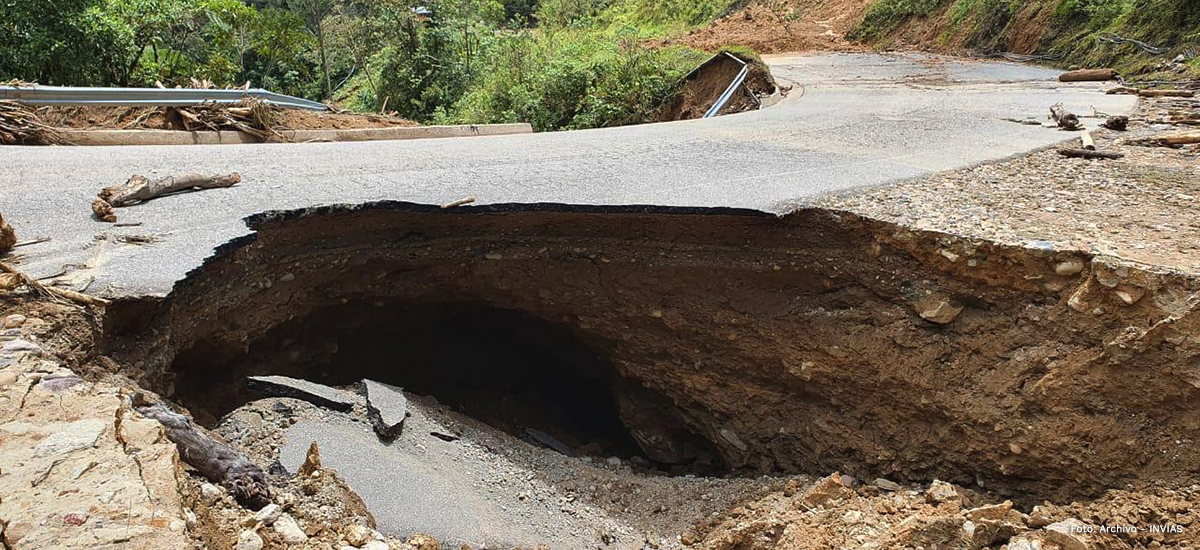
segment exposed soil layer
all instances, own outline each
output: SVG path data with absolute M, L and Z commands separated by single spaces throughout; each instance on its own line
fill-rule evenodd
M 221 378 L 244 357 L 280 343 L 281 326 L 310 326 L 334 308 L 355 304 L 361 322 L 387 322 L 450 305 L 528 320 L 583 346 L 614 371 L 606 384 L 618 405 L 618 415 L 647 456 L 663 464 L 698 460 L 692 438 L 699 437 L 734 471 L 821 473 L 838 470 L 863 479 L 942 480 L 985 487 L 1023 502 L 1091 497 L 1113 487 L 1195 483 L 1200 460 L 1191 449 L 1200 433 L 1200 281 L 1189 275 L 1142 269 L 1083 253 L 1015 248 L 903 228 L 830 211 L 805 210 L 781 218 L 752 212 L 637 208 L 485 207 L 448 210 L 387 202 L 359 208 L 317 209 L 254 217 L 255 235 L 225 247 L 161 301 L 131 301 L 109 308 L 104 349 L 139 383 L 168 396 L 198 395 L 199 376 Z M 404 360 L 410 347 L 391 339 L 373 344 Z M 335 351 L 352 348 L 350 333 L 334 338 Z M 329 346 L 296 333 L 294 341 L 303 346 Z
M 682 120 L 700 118 L 715 104 L 741 71 L 744 66 L 723 52 L 714 57 L 688 75 L 682 88 L 659 112 L 654 120 L 661 121 Z M 728 114 L 758 109 L 762 103 L 759 98 L 775 93 L 776 85 L 767 67 L 759 61 L 744 57 L 737 57 L 748 64 L 749 69 L 741 86 L 734 93 L 718 114 Z
M 733 45 L 749 48 L 763 54 L 817 50 L 861 50 L 865 47 L 847 41 L 844 36 L 859 20 L 870 0 L 751 0 L 742 8 L 716 20 L 706 27 L 694 30 L 684 36 L 667 41 L 671 44 L 680 44 L 708 51 L 714 51 Z
M 178 117 L 168 116 L 167 109 L 151 107 L 58 106 L 46 106 L 37 110 L 43 122 L 49 125 L 63 128 L 86 129 L 156 129 L 183 130 L 187 129 Z M 400 126 L 417 126 L 414 122 L 391 116 L 349 113 L 330 113 L 285 109 L 273 109 L 272 114 L 278 128 L 290 130 L 372 128 L 382 128 Z

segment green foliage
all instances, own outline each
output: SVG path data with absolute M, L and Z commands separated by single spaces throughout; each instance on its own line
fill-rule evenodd
M 928 15 L 948 1 L 946 0 L 877 0 L 865 12 L 863 21 L 849 33 L 849 37 L 854 40 L 872 40 L 880 38 L 912 17 Z

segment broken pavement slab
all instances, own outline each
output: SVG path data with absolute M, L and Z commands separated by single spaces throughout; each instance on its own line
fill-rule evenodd
M 274 397 L 285 397 L 303 400 L 319 406 L 343 412 L 351 410 L 357 401 L 353 393 L 300 379 L 281 376 L 252 376 L 247 378 L 248 387 L 263 394 Z
M 397 438 L 402 430 L 404 420 L 407 414 L 407 400 L 401 388 L 372 380 L 364 379 L 363 384 L 367 401 L 367 411 L 378 435 L 386 439 Z

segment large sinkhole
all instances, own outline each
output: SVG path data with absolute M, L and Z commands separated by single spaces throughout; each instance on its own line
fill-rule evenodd
M 1194 337 L 1200 318 L 1189 300 L 1200 288 L 1195 278 L 1112 266 L 1079 252 L 1024 249 L 912 230 L 816 209 L 779 217 L 753 212 L 642 208 L 586 209 L 542 205 L 449 209 L 390 203 L 262 216 L 250 221 L 255 235 L 227 245 L 161 300 L 132 302 L 108 309 L 105 351 L 141 385 L 180 403 L 208 425 L 249 399 L 245 376 L 278 373 L 336 386 L 370 378 L 422 394 L 523 439 L 543 432 L 578 454 L 643 458 L 666 469 L 741 474 L 842 472 L 862 479 L 941 480 L 1041 498 L 1077 498 L 1142 479 L 1197 477 L 1200 461 L 1173 442 L 1199 439 Z
M 689 433 L 674 416 L 671 403 L 619 374 L 609 360 L 568 325 L 548 322 L 518 311 L 465 302 L 414 303 L 377 299 L 335 304 L 272 328 L 245 350 L 216 361 L 220 344 L 203 340 L 180 352 L 171 367 L 175 375 L 176 398 L 204 422 L 211 422 L 257 396 L 246 388 L 245 376 L 264 374 L 286 375 L 331 386 L 351 386 L 365 379 L 387 383 L 420 395 L 432 396 L 443 404 L 519 438 L 577 456 L 618 456 L 676 472 L 717 472 L 720 459 L 701 438 Z M 654 433 L 640 444 L 626 421 L 638 422 L 636 434 Z M 663 443 L 679 448 L 669 455 L 662 450 Z M 662 441 L 663 434 L 671 434 L 673 441 Z

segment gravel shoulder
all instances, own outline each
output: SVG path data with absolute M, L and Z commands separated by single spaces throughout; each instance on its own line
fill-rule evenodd
M 1200 112 L 1200 101 L 1192 99 L 1145 99 L 1132 116 L 1128 132 L 1093 131 L 1098 149 L 1125 154 L 1124 158 L 1113 160 L 1086 160 L 1061 157 L 1053 147 L 999 161 L 858 192 L 826 196 L 813 202 L 812 206 L 850 211 L 871 218 L 967 237 L 1042 248 L 1075 249 L 1120 257 L 1131 261 L 1195 272 L 1200 270 L 1200 216 L 1200 145 L 1175 148 L 1128 145 L 1128 140 L 1155 134 L 1187 131 L 1189 127 L 1168 124 L 1173 112 Z M 1077 138 L 1078 133 L 1063 133 L 1064 139 Z M 1084 119 L 1089 127 L 1100 120 Z M 1078 138 L 1066 146 L 1079 147 Z

